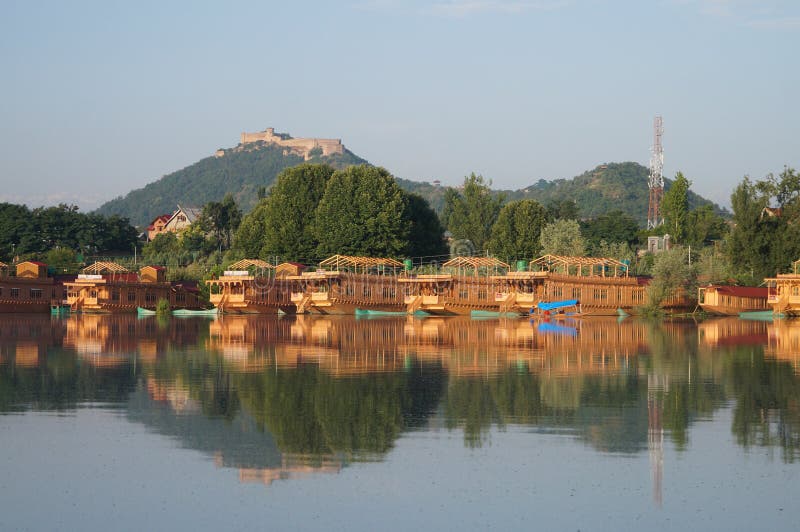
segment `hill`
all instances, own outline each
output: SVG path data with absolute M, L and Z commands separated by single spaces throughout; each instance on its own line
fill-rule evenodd
M 588 219 L 618 209 L 627 212 L 637 220 L 642 227 L 646 226 L 649 200 L 648 177 L 648 168 L 634 162 L 603 164 L 571 179 L 541 180 L 526 188 L 515 190 L 500 190 L 495 192 L 505 194 L 506 200 L 534 199 L 545 205 L 551 202 L 570 198 L 576 202 L 581 218 Z M 399 179 L 399 184 L 408 191 L 417 193 L 426 198 L 434 209 L 440 213 L 443 207 L 445 187 Z M 704 204 L 711 204 L 718 213 L 725 213 L 718 205 L 690 191 L 689 202 L 691 209 Z M 670 188 L 672 181 L 665 178 L 665 190 Z
M 257 203 L 259 191 L 262 187 L 269 188 L 282 170 L 305 162 L 326 163 L 336 168 L 341 168 L 367 162 L 346 149 L 342 152 L 323 156 L 320 150 L 305 161 L 304 157 L 283 147 L 268 142 L 253 142 L 244 146 L 218 151 L 217 155 L 205 158 L 187 167 L 164 176 L 152 183 L 107 202 L 97 209 L 97 214 L 108 215 L 116 214 L 129 218 L 132 224 L 140 226 L 148 224 L 158 215 L 173 212 L 177 204 L 200 207 L 210 201 L 219 201 L 228 192 L 232 193 L 243 210 L 248 211 Z

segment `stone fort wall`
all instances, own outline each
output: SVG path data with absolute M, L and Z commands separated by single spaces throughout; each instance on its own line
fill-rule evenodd
M 240 139 L 240 144 L 244 145 L 257 142 L 265 142 L 284 147 L 289 151 L 298 155 L 303 156 L 307 161 L 310 157 L 310 153 L 313 149 L 318 148 L 322 150 L 322 155 L 326 156 L 334 154 L 342 154 L 345 149 L 340 139 L 298 138 L 285 138 L 289 135 L 275 134 L 274 128 L 268 128 L 260 132 L 250 133 L 242 132 Z

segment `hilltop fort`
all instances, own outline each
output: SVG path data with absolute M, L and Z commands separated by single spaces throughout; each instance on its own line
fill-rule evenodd
M 251 133 L 242 132 L 238 149 L 243 149 L 247 144 L 264 143 L 276 145 L 284 148 L 284 153 L 288 155 L 289 153 L 302 156 L 306 161 L 315 155 L 326 156 L 345 153 L 341 139 L 301 138 L 294 138 L 286 133 L 275 133 L 274 128 L 268 128 L 263 131 Z M 215 155 L 219 157 L 224 156 L 225 150 L 218 150 Z

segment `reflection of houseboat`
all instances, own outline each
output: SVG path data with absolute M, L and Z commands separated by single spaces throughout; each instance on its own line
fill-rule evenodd
M 713 285 L 705 287 L 699 287 L 698 292 L 698 304 L 705 311 L 712 314 L 735 316 L 742 312 L 750 312 L 767 310 L 771 308 L 767 303 L 768 289 L 764 287 L 749 287 L 718 285 Z
M 51 303 L 59 304 L 63 297 L 63 286 L 48 275 L 47 266 L 41 262 L 28 261 L 17 264 L 15 277 L 9 274 L 7 265 L 0 263 L 0 313 L 7 313 L 50 312 Z
M 800 273 L 798 273 L 798 267 L 800 267 L 800 260 L 793 262 L 793 273 L 783 274 L 778 274 L 777 277 L 765 279 L 768 289 L 767 303 L 772 307 L 774 313 L 778 314 L 780 313 L 791 316 L 795 316 L 800 315 Z
M 698 339 L 700 344 L 715 347 L 721 346 L 762 345 L 767 344 L 767 325 L 764 321 L 742 320 L 737 317 L 725 317 L 705 320 L 698 325 Z
M 227 313 L 256 314 L 276 314 L 279 310 L 285 313 L 295 313 L 296 307 L 290 296 L 290 284 L 287 280 L 288 275 L 299 273 L 302 267 L 296 264 L 286 263 L 276 267 L 257 259 L 244 259 L 233 264 L 219 277 L 206 281 L 210 289 L 210 301 L 220 312 Z
M 405 312 L 406 308 L 397 286 L 398 276 L 404 265 L 397 260 L 386 258 L 374 258 L 336 255 L 324 260 L 315 271 L 303 272 L 296 275 L 289 275 L 284 278 L 291 283 L 291 302 L 296 305 L 296 313 L 331 314 L 353 314 L 358 309 L 385 312 Z
M 539 302 L 570 299 L 579 301 L 582 315 L 615 315 L 619 308 L 628 312 L 644 303 L 646 285 L 636 278 L 629 276 L 627 264 L 611 258 L 574 257 L 546 255 L 530 262 L 529 271 L 513 272 L 492 278 L 497 284 L 495 297 L 500 306 L 500 311 L 526 313 Z
M 107 262 L 98 262 L 86 268 L 74 281 L 64 283 L 67 289 L 67 300 L 71 310 L 90 313 L 135 312 L 138 307 L 154 309 L 160 300 L 168 300 L 171 309 L 198 309 L 203 307 L 197 288 L 193 283 L 172 282 L 166 281 L 166 272 L 163 267 L 147 266 L 141 268 L 138 274 L 130 272 L 118 264 Z
M 485 257 L 456 257 L 442 265 L 442 273 L 409 275 L 399 278 L 398 282 L 404 286 L 404 297 L 405 309 L 409 314 L 420 310 L 433 315 L 468 315 L 473 311 L 482 311 L 497 312 L 500 306 L 494 299 L 493 277 L 506 272 L 510 269 L 509 265 L 493 258 Z

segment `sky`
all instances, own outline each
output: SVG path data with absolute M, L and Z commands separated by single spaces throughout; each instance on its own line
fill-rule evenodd
M 663 115 L 666 177 L 682 170 L 696 192 L 724 205 L 745 174 L 757 179 L 800 164 L 800 3 L 795 0 L 381 0 L 266 2 L 5 1 L 0 21 L 0 200 L 39 206 L 67 202 L 87 210 L 213 154 L 217 148 L 236 146 L 241 132 L 273 128 L 297 137 L 340 138 L 349 150 L 399 177 L 457 185 L 472 171 L 492 180 L 494 188 L 521 189 L 541 179 L 570 178 L 606 162 L 649 162 L 654 115 Z

